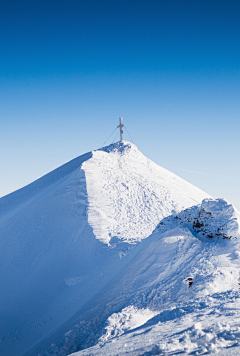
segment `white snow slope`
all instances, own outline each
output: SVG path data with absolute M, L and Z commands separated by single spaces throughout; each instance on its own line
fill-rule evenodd
M 89 207 L 88 212 L 88 220 L 92 227 L 96 238 L 105 243 L 109 242 L 113 236 L 117 236 L 122 241 L 133 243 L 149 236 L 152 231 L 161 218 L 171 214 L 173 210 L 178 211 L 200 202 L 207 194 L 151 161 L 138 151 L 135 145 L 127 142 L 110 145 L 100 150 L 93 152 L 93 157 L 89 160 L 83 163 L 83 168 L 86 175 L 88 194 Z
M 38 350 L 48 347 L 54 338 L 61 338 L 61 331 L 68 327 L 77 315 L 91 322 L 93 313 L 91 300 L 119 273 L 129 264 L 138 251 L 134 244 L 149 236 L 161 218 L 199 202 L 208 195 L 180 178 L 155 164 L 141 154 L 133 143 L 121 142 L 79 157 L 48 174 L 29 185 L 11 194 L 0 199 L 0 275 L 1 285 L 0 302 L 1 308 L 0 331 L 0 354 L 5 356 L 37 355 Z
M 224 200 L 220 199 L 216 200 L 206 199 L 201 204 L 185 210 L 178 214 L 172 215 L 162 220 L 152 235 L 136 247 L 138 252 L 133 259 L 117 277 L 112 283 L 102 290 L 99 296 L 99 300 L 105 300 L 106 304 L 102 311 L 99 303 L 96 307 L 94 325 L 81 321 L 65 335 L 65 342 L 58 350 L 52 346 L 51 355 L 62 355 L 61 351 L 68 347 L 74 349 L 74 343 L 81 347 L 82 340 L 86 337 L 85 346 L 94 342 L 94 336 L 96 345 L 74 354 L 74 356 L 100 356 L 129 355 L 133 356 L 144 355 L 200 355 L 218 352 L 219 355 L 240 355 L 240 349 L 240 246 L 239 242 L 240 232 L 240 213 Z M 103 324 L 104 317 L 110 314 Z M 91 329 L 96 333 L 91 335 Z

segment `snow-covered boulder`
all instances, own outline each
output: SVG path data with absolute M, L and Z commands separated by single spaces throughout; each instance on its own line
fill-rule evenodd
M 232 239 L 239 238 L 240 234 L 240 214 L 233 206 L 223 199 L 210 199 L 208 198 L 203 200 L 201 204 L 186 209 L 177 214 L 175 214 L 165 218 L 158 224 L 157 229 L 164 231 L 178 226 L 187 227 L 196 237 Z

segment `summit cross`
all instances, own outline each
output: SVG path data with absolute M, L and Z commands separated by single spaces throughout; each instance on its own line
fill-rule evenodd
M 126 125 L 122 124 L 122 117 L 119 117 L 120 123 L 117 127 L 120 128 L 120 141 L 123 141 L 122 134 L 123 136 L 123 127 Z

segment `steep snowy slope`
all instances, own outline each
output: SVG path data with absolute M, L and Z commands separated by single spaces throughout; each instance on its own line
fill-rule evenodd
M 126 142 L 121 142 L 93 152 L 93 157 L 83 164 L 87 182 L 89 206 L 88 215 L 89 222 L 93 228 L 95 236 L 100 240 L 106 243 L 110 241 L 112 237 L 117 236 L 117 238 L 130 243 L 136 242 L 150 235 L 150 234 L 160 219 L 171 214 L 173 210 L 179 211 L 186 207 L 191 206 L 199 202 L 207 196 L 204 192 L 163 168 L 157 165 L 142 154 L 133 143 Z
M 104 312 L 98 304 L 99 315 L 94 317 L 98 322 L 99 329 L 95 328 L 97 345 L 74 354 L 75 356 L 92 355 L 129 355 L 133 356 L 142 355 L 169 355 L 186 354 L 197 355 L 221 351 L 220 355 L 238 355 L 240 351 L 240 246 L 239 242 L 240 232 L 240 213 L 223 199 L 213 200 L 206 199 L 200 205 L 187 209 L 179 214 L 175 214 L 162 220 L 152 235 L 137 247 L 138 252 L 129 265 L 119 274 L 115 280 L 100 293 L 99 300 L 103 300 L 106 295 Z M 65 346 L 74 341 L 72 337 L 76 332 L 73 328 L 66 336 Z M 85 342 L 85 346 L 95 342 L 87 336 Z M 77 333 L 81 332 L 81 322 L 79 324 Z M 96 303 L 96 298 L 92 303 Z
M 87 312 L 85 305 L 125 267 L 138 251 L 131 247 L 133 243 L 147 237 L 162 217 L 169 215 L 173 210 L 178 211 L 183 207 L 191 206 L 209 195 L 162 168 L 157 166 L 141 154 L 133 144 L 122 142 L 81 156 L 48 174 L 28 186 L 0 199 L 0 274 L 1 286 L 0 301 L 1 309 L 0 332 L 0 356 L 22 355 L 54 332 L 72 316 L 82 308 Z M 124 259 L 125 251 L 130 251 Z

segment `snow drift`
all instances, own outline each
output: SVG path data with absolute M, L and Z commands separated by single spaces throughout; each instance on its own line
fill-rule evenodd
M 141 245 L 154 229 L 160 220 L 175 211 L 175 213 L 202 201 L 208 195 L 170 172 L 158 166 L 141 154 L 134 145 L 127 142 L 122 142 L 91 152 L 77 158 L 21 189 L 0 199 L 0 243 L 1 263 L 0 274 L 1 286 L 0 303 L 2 312 L 0 323 L 0 355 L 8 356 L 30 354 L 34 356 L 48 345 L 44 340 L 49 336 L 50 343 L 57 330 L 72 317 L 73 322 L 75 313 L 82 315 L 91 311 L 91 300 L 119 274 L 130 262 L 139 250 L 133 246 L 141 241 Z

